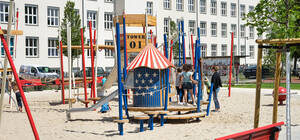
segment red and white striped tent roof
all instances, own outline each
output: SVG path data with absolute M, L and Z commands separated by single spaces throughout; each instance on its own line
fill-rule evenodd
M 174 67 L 174 66 L 159 50 L 152 45 L 154 44 L 148 44 L 135 58 L 129 65 L 127 68 L 127 70 L 132 70 L 141 67 L 146 67 L 152 69 L 166 69 L 170 67 Z

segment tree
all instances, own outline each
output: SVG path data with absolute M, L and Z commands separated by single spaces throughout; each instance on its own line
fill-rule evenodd
M 254 9 L 254 10 L 248 13 L 244 20 L 247 20 L 247 26 L 254 26 L 258 32 L 258 35 L 266 34 L 267 39 L 290 38 L 300 37 L 299 30 L 299 13 L 299 6 L 296 0 L 260 0 L 260 1 Z M 275 61 L 274 63 L 275 54 L 275 50 L 269 49 L 267 54 L 264 58 L 264 64 L 275 68 Z M 293 52 L 299 49 L 299 47 L 296 49 L 291 49 L 291 54 L 297 54 Z M 285 55 L 282 55 L 282 61 L 284 65 Z M 290 55 L 294 57 L 298 55 Z
M 74 7 L 75 7 L 75 3 L 70 1 L 69 0 L 66 4 L 64 12 L 64 17 L 62 21 L 61 30 L 61 34 L 63 46 L 67 44 L 67 23 L 70 22 L 71 24 L 71 40 L 72 44 L 70 45 L 81 45 L 81 34 L 80 30 L 81 26 L 81 22 L 79 14 L 77 12 Z M 71 55 L 72 62 L 73 62 L 74 59 L 79 57 L 82 53 L 81 49 L 72 49 L 72 57 Z M 63 54 L 66 56 L 68 56 L 67 49 L 63 49 Z

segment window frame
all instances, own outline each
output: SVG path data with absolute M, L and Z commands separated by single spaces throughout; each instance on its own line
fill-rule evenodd
M 13 58 L 14 54 L 15 41 L 14 43 L 14 41 L 15 37 L 13 36 L 11 36 L 9 48 L 10 54 Z M 6 55 L 4 48 L 3 42 L 0 40 L 1 46 L 1 56 L 3 59 Z M 5 37 L 6 39 L 6 35 L 4 35 Z
M 49 37 L 48 40 L 48 45 L 47 43 L 48 48 L 47 46 L 48 50 L 48 58 L 56 58 L 60 55 L 59 54 L 57 47 L 56 48 L 57 45 L 50 46 L 49 42 L 50 43 L 49 41 L 52 41 L 57 42 L 53 44 L 55 44 L 58 42 L 58 38 L 53 37 Z M 49 50 L 56 50 L 56 54 L 58 55 L 54 56 L 56 55 L 49 55 Z
M 184 0 L 176 0 L 176 11 L 184 11 Z M 180 2 L 182 3 L 179 3 Z M 180 6 L 180 7 L 179 8 L 179 6 Z M 182 9 L 179 9 L 180 8 Z
M 211 44 L 211 56 L 217 56 L 218 55 L 217 52 L 217 44 Z M 215 49 L 212 48 L 215 47 Z M 215 55 L 212 54 L 215 53 Z
M 200 4 L 199 2 L 200 5 L 199 6 L 200 14 L 206 14 L 207 12 L 207 0 L 200 0 Z M 203 3 L 204 3 L 204 4 L 203 5 Z
M 217 37 L 217 22 L 211 22 L 211 36 L 213 37 Z M 215 36 L 213 33 L 214 29 L 215 31 Z M 213 28 L 214 26 L 215 23 L 215 29 Z
M 249 45 L 249 55 L 250 55 L 250 59 L 255 59 L 255 48 L 254 45 Z M 251 48 L 253 48 L 251 49 Z M 253 49 L 253 50 L 252 50 Z
M 200 21 L 200 36 L 207 36 L 207 22 L 205 21 Z M 202 28 L 202 25 L 205 25 L 205 28 Z M 204 32 L 206 34 L 201 34 Z
M 92 26 L 92 30 L 95 30 L 97 27 L 97 23 L 98 25 L 97 20 L 98 12 L 93 10 L 87 10 L 87 18 L 86 16 L 87 20 L 87 29 L 89 29 L 89 17 L 91 17 L 90 20 L 91 18 Z M 95 18 L 92 17 L 95 16 Z
M 23 5 L 25 6 L 24 9 L 25 10 L 24 15 L 25 20 L 24 21 L 25 25 L 30 26 L 38 26 L 39 24 L 39 10 L 38 5 L 28 4 Z M 29 7 L 33 8 L 36 8 L 36 15 L 33 15 L 33 11 L 32 9 L 32 14 L 30 15 L 28 12 L 26 15 L 26 7 L 28 7 L 27 9 L 29 10 Z M 34 19 L 33 21 L 34 17 L 36 17 L 36 22 L 37 23 L 33 24 Z M 32 16 L 32 23 L 29 23 L 30 16 L 31 18 Z M 27 24 L 26 21 L 26 16 L 27 18 Z
M 47 9 L 47 25 L 50 27 L 56 27 L 60 26 L 60 8 L 58 7 L 48 6 Z M 57 25 L 49 25 L 48 21 L 50 17 L 50 19 L 55 18 L 53 19 L 57 18 L 58 22 Z M 57 15 L 58 13 L 57 17 L 53 16 L 54 15 L 49 16 L 49 12 L 48 11 L 49 9 L 56 10 L 58 10 Z M 54 19 L 54 23 L 55 23 L 55 20 Z M 50 12 L 51 14 L 51 11 Z M 51 21 L 50 22 L 51 24 Z
M 231 7 L 230 10 L 231 8 L 230 13 L 231 17 L 236 17 L 237 15 L 237 6 L 236 5 L 238 4 L 234 3 L 231 3 Z
M 240 4 L 240 13 L 239 13 L 241 18 L 244 18 L 246 14 L 246 8 L 245 4 Z M 242 6 L 244 9 L 242 11 Z
M 196 21 L 194 20 L 189 20 L 188 22 L 188 26 L 189 32 L 193 35 L 195 35 L 196 31 L 195 32 L 196 28 Z M 193 24 L 193 26 L 189 26 L 191 25 L 192 22 Z M 194 31 L 191 31 L 192 30 Z
M 195 0 L 188 0 L 188 12 L 193 13 L 195 13 Z M 192 2 L 192 3 L 191 4 L 191 2 Z
M 227 16 L 227 2 L 223 1 L 221 3 L 221 16 Z M 225 4 L 225 8 L 224 9 L 223 4 Z M 224 13 L 223 14 L 223 12 L 224 12 Z
M 226 38 L 227 38 L 227 32 L 228 26 L 227 28 L 227 23 L 221 23 L 221 37 Z M 225 29 L 224 31 L 223 25 L 225 25 Z M 223 34 L 224 33 L 226 34 Z
M 254 35 L 255 37 L 254 32 L 254 26 L 249 26 L 249 37 L 250 39 L 254 39 Z
M 217 15 L 217 0 L 211 0 L 210 5 L 210 11 L 211 15 Z M 214 6 L 214 4 L 215 4 L 215 5 Z
M 114 58 L 115 52 L 113 50 L 109 49 L 105 49 L 104 54 L 105 58 Z M 114 41 L 113 43 L 113 40 L 105 40 L 105 45 L 113 45 Z M 105 55 L 108 53 L 110 55 Z
M 201 57 L 206 57 L 207 55 L 207 43 L 200 43 L 201 51 Z
M 148 10 L 146 10 L 148 15 L 153 15 L 153 1 L 146 1 L 146 9 Z M 150 3 L 150 7 L 148 7 L 149 5 Z
M 244 25 L 240 25 L 240 37 L 242 38 L 246 37 L 246 26 Z
M 235 33 L 234 34 L 234 38 L 238 37 L 237 36 L 237 25 L 235 24 L 231 24 L 231 32 Z M 236 30 L 233 30 L 233 28 L 234 26 L 235 28 L 234 29 Z
M 30 36 L 26 36 L 25 39 L 25 57 L 28 58 L 39 58 L 39 37 Z M 37 40 L 36 41 L 36 46 L 27 46 L 26 42 L 27 44 L 27 39 Z M 29 55 L 26 55 L 27 49 L 34 49 L 33 50 L 33 55 L 30 55 L 30 50 L 29 51 L 28 53 Z M 37 53 L 38 54 L 34 55 L 34 51 L 35 47 L 37 49 Z M 30 44 L 29 42 L 28 44 Z
M 104 12 L 104 29 L 110 31 L 112 30 L 113 26 L 113 13 L 109 12 Z M 108 18 L 112 20 L 107 20 L 107 17 L 105 16 L 110 16 Z M 106 25 L 109 27 L 111 28 L 106 28 Z
M 167 34 L 169 30 L 168 27 L 169 29 L 169 20 L 171 19 L 167 18 L 164 18 L 164 24 L 163 29 L 164 27 L 164 33 Z
M 227 56 L 227 44 L 222 44 L 221 47 L 221 56 Z M 224 50 L 224 48 L 225 48 L 225 49 Z
M 171 10 L 171 0 L 163 0 L 163 6 L 165 10 Z M 169 7 L 166 7 L 167 6 Z

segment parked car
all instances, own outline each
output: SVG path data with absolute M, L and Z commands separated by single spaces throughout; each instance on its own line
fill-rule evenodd
M 19 72 L 20 77 L 23 79 L 41 79 L 43 81 L 53 80 L 59 78 L 59 75 L 53 71 L 49 67 L 45 66 L 41 66 L 27 65 L 21 65 Z
M 255 65 L 253 66 L 249 66 L 249 67 L 245 69 L 243 73 L 246 78 L 254 77 L 255 79 L 256 75 L 256 70 L 257 66 Z M 262 77 L 270 76 L 272 74 L 270 70 L 270 69 L 263 67 L 262 68 Z
M 97 70 L 97 77 L 102 77 L 100 76 L 106 77 L 107 75 L 107 74 L 102 67 L 98 67 Z M 91 67 L 86 67 L 85 71 L 86 69 L 86 76 L 88 77 L 92 77 L 92 72 Z M 83 70 L 81 70 L 75 73 L 75 77 L 83 77 Z

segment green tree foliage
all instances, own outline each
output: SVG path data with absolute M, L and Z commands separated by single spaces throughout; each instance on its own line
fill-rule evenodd
M 299 31 L 300 29 L 300 5 L 299 0 L 260 0 L 260 1 L 254 9 L 254 10 L 248 13 L 244 20 L 246 20 L 248 26 L 252 26 L 256 27 L 257 33 L 259 35 L 266 35 L 267 39 L 291 38 L 295 38 L 300 37 Z M 266 56 L 264 58 L 264 64 L 271 67 L 275 67 L 275 50 L 269 49 Z M 293 58 L 299 58 L 299 53 L 300 46 L 291 48 L 291 53 Z M 285 63 L 285 55 L 282 55 L 282 62 Z
M 70 22 L 71 24 L 71 39 L 72 45 L 81 45 L 81 34 L 80 30 L 81 26 L 81 21 L 80 16 L 76 10 L 75 9 L 75 3 L 70 1 L 69 0 L 66 4 L 64 12 L 64 18 L 62 19 L 61 30 L 61 34 L 63 46 L 67 44 L 67 23 Z M 72 49 L 72 61 L 76 58 L 78 58 L 82 53 L 81 49 Z M 67 49 L 63 49 L 63 54 L 66 56 L 68 56 Z

